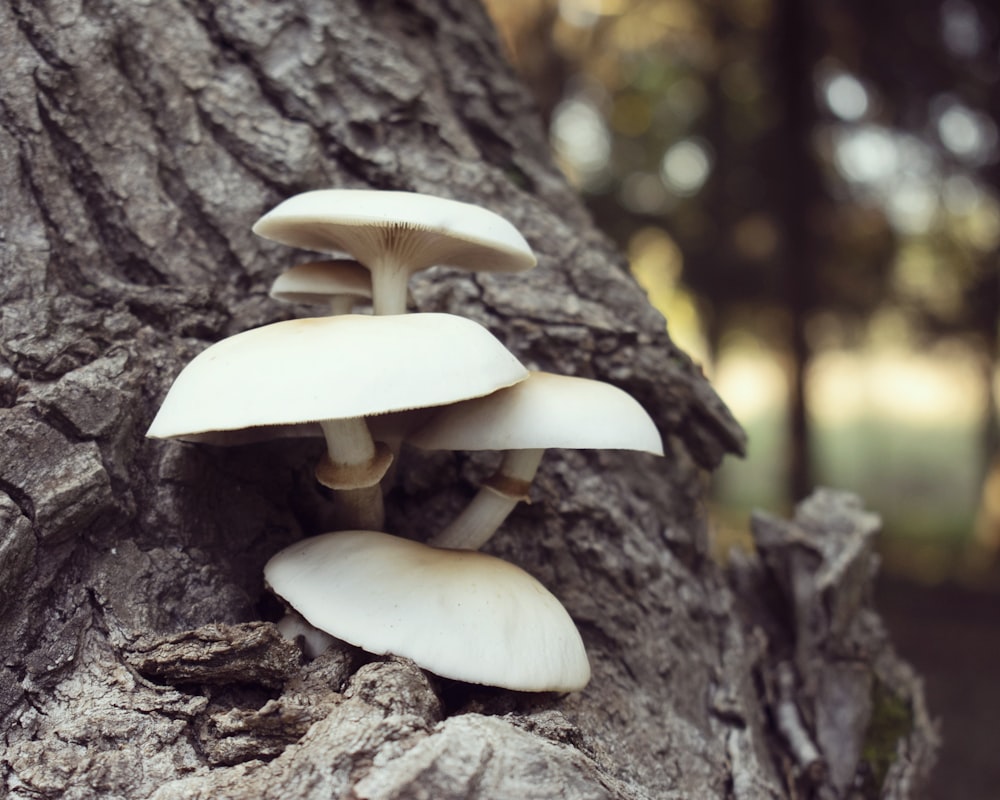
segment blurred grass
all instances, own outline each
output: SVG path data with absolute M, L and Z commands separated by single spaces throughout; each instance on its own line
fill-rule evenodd
M 965 420 L 927 424 L 889 418 L 879 413 L 834 422 L 812 419 L 816 484 L 857 491 L 867 507 L 881 515 L 884 526 L 879 542 L 887 571 L 924 582 L 959 576 L 968 565 L 979 494 L 981 454 L 975 425 Z M 744 540 L 747 516 L 755 507 L 788 514 L 792 505 L 784 490 L 787 483 L 785 473 L 786 432 L 782 408 L 770 407 L 741 421 L 749 436 L 748 456 L 745 460 L 728 459 L 715 476 L 713 487 L 715 515 L 722 546 Z

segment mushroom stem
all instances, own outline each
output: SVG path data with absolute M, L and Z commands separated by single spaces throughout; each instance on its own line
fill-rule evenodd
M 313 660 L 323 653 L 336 639 L 330 635 L 313 626 L 297 612 L 292 610 L 276 623 L 278 630 L 285 639 L 299 645 L 308 659 Z
M 355 297 L 346 294 L 340 295 L 331 295 L 329 299 L 329 316 L 337 316 L 351 313 L 355 303 Z
M 373 314 L 378 315 L 392 315 L 405 313 L 410 270 L 406 268 L 400 260 L 393 258 L 384 258 L 371 265 L 372 283 L 372 296 Z
M 429 540 L 428 544 L 436 547 L 478 550 L 496 531 L 519 502 L 527 500 L 530 486 L 544 453 L 544 449 L 517 449 L 506 451 L 498 469 L 486 482 L 464 510 L 443 530 Z
M 345 529 L 381 530 L 384 524 L 384 508 L 380 481 L 392 461 L 392 453 L 383 445 L 374 443 L 363 416 L 345 419 L 325 420 L 320 422 L 327 444 L 327 455 L 316 467 L 316 480 L 335 491 L 340 525 Z

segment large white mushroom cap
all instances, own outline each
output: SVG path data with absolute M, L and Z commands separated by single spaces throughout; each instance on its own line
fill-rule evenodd
M 544 372 L 532 372 L 527 380 L 493 394 L 442 408 L 424 425 L 408 437 L 408 442 L 425 449 L 468 450 L 502 450 L 559 448 L 578 449 L 624 449 L 663 454 L 662 440 L 652 419 L 637 401 L 621 389 L 599 381 Z
M 525 691 L 571 691 L 584 687 L 590 678 L 590 669 L 584 646 L 575 625 L 560 602 L 532 576 L 512 564 L 475 551 L 440 549 L 385 534 L 366 531 L 345 531 L 308 538 L 276 554 L 265 567 L 265 581 L 313 626 L 373 653 L 405 656 L 437 675 L 463 681 Z
M 471 320 L 446 314 L 411 314 L 395 316 L 346 315 L 285 321 L 240 333 L 210 346 L 190 362 L 177 377 L 146 435 L 157 438 L 181 437 L 199 433 L 350 418 L 439 405 L 489 393 L 524 379 L 529 373 L 489 331 Z

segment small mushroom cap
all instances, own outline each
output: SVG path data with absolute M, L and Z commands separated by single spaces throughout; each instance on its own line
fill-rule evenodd
M 468 203 L 416 193 L 367 190 L 329 189 L 311 191 L 288 198 L 257 221 L 252 230 L 260 236 L 292 246 L 322 252 L 346 252 L 367 266 L 382 260 L 386 253 L 394 255 L 400 264 L 413 271 L 436 265 L 486 271 L 520 271 L 534 267 L 536 260 L 529 246 L 514 226 L 494 212 Z
M 282 273 L 273 283 L 270 292 L 271 297 L 282 302 L 310 304 L 324 304 L 329 302 L 331 297 L 348 296 L 359 298 L 371 298 L 372 293 L 370 272 L 358 262 L 347 259 L 330 260 L 309 262 L 294 266 Z
M 488 330 L 469 319 L 445 314 L 412 314 L 377 317 L 356 315 L 289 320 L 246 331 L 216 343 L 194 358 L 177 377 L 146 435 L 157 438 L 183 437 L 206 432 L 351 418 L 444 404 L 482 395 L 524 379 L 528 372 Z
M 500 450 L 557 448 L 578 449 L 628 449 L 663 455 L 662 440 L 652 419 L 637 401 L 621 389 L 599 381 L 544 372 L 532 372 L 527 380 L 491 395 L 445 407 L 435 412 L 428 422 L 408 437 L 408 442 L 424 449 L 467 450 Z
M 405 656 L 437 675 L 463 681 L 525 691 L 570 691 L 582 688 L 590 678 L 590 667 L 580 635 L 562 604 L 534 578 L 517 566 L 477 551 L 440 549 L 386 534 L 367 531 L 345 531 L 305 539 L 276 554 L 265 567 L 265 581 L 313 626 L 373 653 Z

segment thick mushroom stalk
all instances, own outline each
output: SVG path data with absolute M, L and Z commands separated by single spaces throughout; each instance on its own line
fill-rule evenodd
M 384 524 L 384 510 L 381 481 L 393 460 L 392 452 L 383 444 L 374 442 L 363 417 L 326 420 L 320 423 L 327 443 L 327 454 L 316 467 L 316 479 L 335 492 L 339 526 L 345 529 L 358 528 L 381 530 Z
M 483 485 L 464 510 L 444 529 L 430 539 L 428 543 L 437 547 L 461 549 L 478 549 L 489 540 L 519 502 L 527 502 L 530 486 L 540 464 L 545 449 L 519 449 L 505 452 L 499 468 Z
M 372 308 L 374 314 L 379 315 L 400 314 L 405 313 L 409 279 L 411 274 L 411 269 L 404 265 L 400 259 L 392 257 L 392 253 L 372 263 Z

